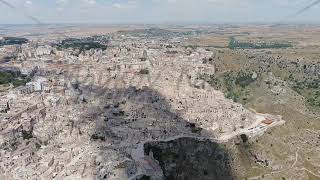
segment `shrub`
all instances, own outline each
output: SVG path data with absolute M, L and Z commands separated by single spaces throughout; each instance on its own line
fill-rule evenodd
M 237 77 L 235 82 L 238 86 L 239 85 L 244 88 L 245 87 L 249 85 L 255 81 L 256 80 L 252 79 L 252 75 L 251 74 L 241 73 L 240 73 L 238 77 Z

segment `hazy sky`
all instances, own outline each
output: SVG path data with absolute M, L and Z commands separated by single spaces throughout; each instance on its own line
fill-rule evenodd
M 297 16 L 289 16 L 317 0 L 5 0 L 16 8 L 12 9 L 0 2 L 0 24 L 9 24 L 34 23 L 30 16 L 37 18 L 43 23 L 204 23 L 245 22 L 277 22 L 282 21 L 305 22 L 313 22 L 320 23 L 320 4 L 314 6 L 307 11 Z

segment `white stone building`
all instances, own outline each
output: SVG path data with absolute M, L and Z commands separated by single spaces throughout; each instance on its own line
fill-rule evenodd
M 29 84 L 27 85 L 22 87 L 18 87 L 17 90 L 18 94 L 21 95 L 30 94 L 34 92 L 35 92 L 35 88 L 33 84 Z
M 52 47 L 48 46 L 39 46 L 36 50 L 36 54 L 37 56 L 50 55 L 51 54 L 53 50 Z

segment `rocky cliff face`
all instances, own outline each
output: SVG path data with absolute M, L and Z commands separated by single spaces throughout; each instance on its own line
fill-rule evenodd
M 145 154 L 153 156 L 159 163 L 164 173 L 165 179 L 172 180 L 190 180 L 194 179 L 211 180 L 220 179 L 218 180 L 229 179 L 233 179 L 230 166 L 230 158 L 224 149 L 219 144 L 212 142 L 208 140 L 199 140 L 195 138 L 182 138 L 166 142 L 161 141 L 155 142 L 146 143 L 144 146 Z

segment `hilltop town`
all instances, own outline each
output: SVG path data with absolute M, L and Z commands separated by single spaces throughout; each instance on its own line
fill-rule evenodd
M 236 43 L 237 47 L 228 47 L 228 44 L 201 45 L 211 40 L 197 39 L 209 37 L 212 33 L 205 30 L 157 28 L 152 27 L 129 30 L 124 28 L 114 32 L 99 32 L 90 35 L 68 34 L 34 35 L 30 38 L 12 38 L 4 37 L 0 42 L 0 160 L 0 179 L 141 179 L 145 178 L 160 179 L 169 178 L 177 174 L 181 177 L 188 177 L 188 172 L 176 172 L 174 166 L 180 166 L 177 159 L 165 159 L 163 153 L 181 155 L 179 148 L 197 146 L 184 155 L 186 157 L 210 160 L 193 160 L 199 167 L 192 167 L 187 162 L 184 168 L 190 168 L 190 172 L 201 170 L 201 179 L 223 178 L 230 179 L 235 173 L 240 177 L 259 176 L 259 173 L 244 174 L 235 170 L 241 162 L 240 148 L 252 148 L 260 139 L 270 135 L 273 130 L 286 126 L 286 120 L 281 112 L 263 109 L 264 99 L 257 100 L 249 95 L 248 91 L 259 93 L 260 88 L 277 97 L 270 102 L 269 107 L 274 103 L 283 104 L 294 102 L 294 108 L 298 112 L 312 118 L 317 117 L 319 99 L 313 99 L 304 95 L 318 92 L 320 66 L 319 61 L 310 62 L 303 58 L 299 59 L 287 58 L 287 61 L 276 61 L 277 48 L 288 48 L 293 51 L 293 45 L 283 44 L 287 47 L 272 47 L 274 43 L 268 43 L 266 48 L 259 44 L 258 49 L 270 49 L 270 53 L 252 50 L 258 46 L 240 47 L 242 43 Z M 252 149 L 247 151 L 260 168 L 280 170 L 282 165 L 270 155 Z M 297 80 L 302 81 L 306 76 L 315 87 L 309 89 L 307 94 Z M 213 158 L 195 157 L 189 154 L 207 154 Z M 275 69 L 280 67 L 289 73 L 279 75 Z M 320 161 L 318 152 L 315 157 L 313 165 Z M 293 81 L 286 80 L 296 78 L 295 74 L 304 74 Z M 319 140 L 315 140 L 317 145 L 314 150 L 319 148 Z M 318 171 L 309 170 L 317 177 Z M 300 88 L 300 95 L 293 87 Z M 309 105 L 302 103 L 309 98 Z M 278 54 L 277 59 L 286 59 Z M 242 146 L 237 150 L 233 150 L 237 146 Z M 210 171 L 209 167 L 217 170 Z M 242 73 L 241 68 L 247 70 Z M 281 79 L 282 75 L 288 79 Z M 314 132 L 319 136 L 319 131 Z

